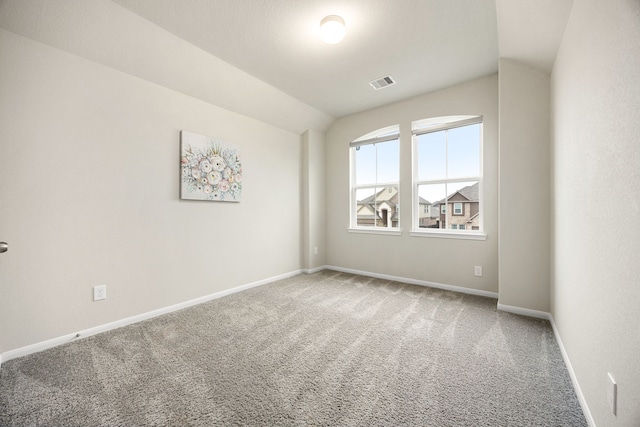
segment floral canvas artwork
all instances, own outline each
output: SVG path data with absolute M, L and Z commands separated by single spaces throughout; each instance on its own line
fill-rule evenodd
M 182 130 L 181 135 L 181 198 L 191 200 L 226 201 L 237 202 L 241 200 L 242 190 L 242 169 L 240 147 L 214 138 L 189 132 Z

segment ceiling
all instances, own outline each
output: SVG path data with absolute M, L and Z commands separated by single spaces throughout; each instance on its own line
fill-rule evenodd
M 287 115 L 300 114 L 299 122 L 310 122 L 309 128 L 325 128 L 331 119 L 362 111 L 498 72 L 498 58 L 509 57 L 550 72 L 574 0 L 90 0 L 0 0 L 0 27 L 232 110 L 287 128 Z M 324 44 L 319 37 L 319 22 L 330 13 L 342 16 L 346 22 L 347 36 L 337 45 Z M 398 84 L 376 91 L 367 82 L 391 74 Z M 267 112 L 269 100 L 285 106 L 278 111 Z M 201 70 L 194 74 L 193 65 L 200 65 Z
M 497 72 L 498 62 L 498 41 L 495 0 L 194 0 L 114 0 L 115 2 L 196 46 L 334 117 L 339 117 Z M 346 22 L 347 36 L 337 45 L 327 45 L 319 39 L 319 23 L 326 15 L 341 15 Z M 368 81 L 392 74 L 397 84 L 378 91 L 371 89 Z

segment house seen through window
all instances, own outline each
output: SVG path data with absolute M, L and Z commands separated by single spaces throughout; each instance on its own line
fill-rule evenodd
M 351 178 L 351 228 L 395 229 L 399 228 L 399 126 L 392 126 L 365 135 L 350 144 Z

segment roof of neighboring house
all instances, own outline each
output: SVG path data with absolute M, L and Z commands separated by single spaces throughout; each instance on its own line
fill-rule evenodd
M 372 205 L 377 199 L 379 203 L 386 202 L 390 205 L 395 207 L 398 201 L 398 195 L 397 190 L 394 195 L 388 199 L 381 199 L 379 196 L 389 189 L 386 187 L 376 193 L 357 202 L 358 205 L 363 205 L 368 204 Z
M 377 193 L 359 201 L 358 200 L 358 205 L 371 204 L 376 200 L 376 198 L 380 201 L 384 201 L 389 202 L 393 206 L 397 205 L 398 199 L 398 194 L 397 190 L 392 197 L 388 199 L 384 199 L 380 200 L 380 195 L 387 191 L 389 187 L 385 187 Z M 419 196 L 419 205 L 425 205 L 423 204 L 429 205 L 430 203 L 429 201 Z
M 461 188 L 447 197 L 446 200 L 449 200 L 457 194 L 459 194 L 471 202 L 479 202 L 479 183 L 475 183 L 475 184 Z M 444 203 L 445 199 L 442 199 L 433 203 L 433 207 L 434 206 Z
M 479 201 L 479 183 L 472 184 L 474 185 L 464 187 L 457 191 L 456 193 L 460 194 L 464 197 L 468 199 L 470 201 L 475 202 Z M 455 193 L 449 197 L 449 199 L 455 195 Z

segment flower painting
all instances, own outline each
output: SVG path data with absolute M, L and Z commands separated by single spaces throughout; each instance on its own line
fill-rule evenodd
M 227 201 L 240 201 L 242 192 L 242 168 L 240 150 L 238 146 L 213 138 L 189 132 L 182 130 L 181 135 L 181 198 L 192 200 Z

